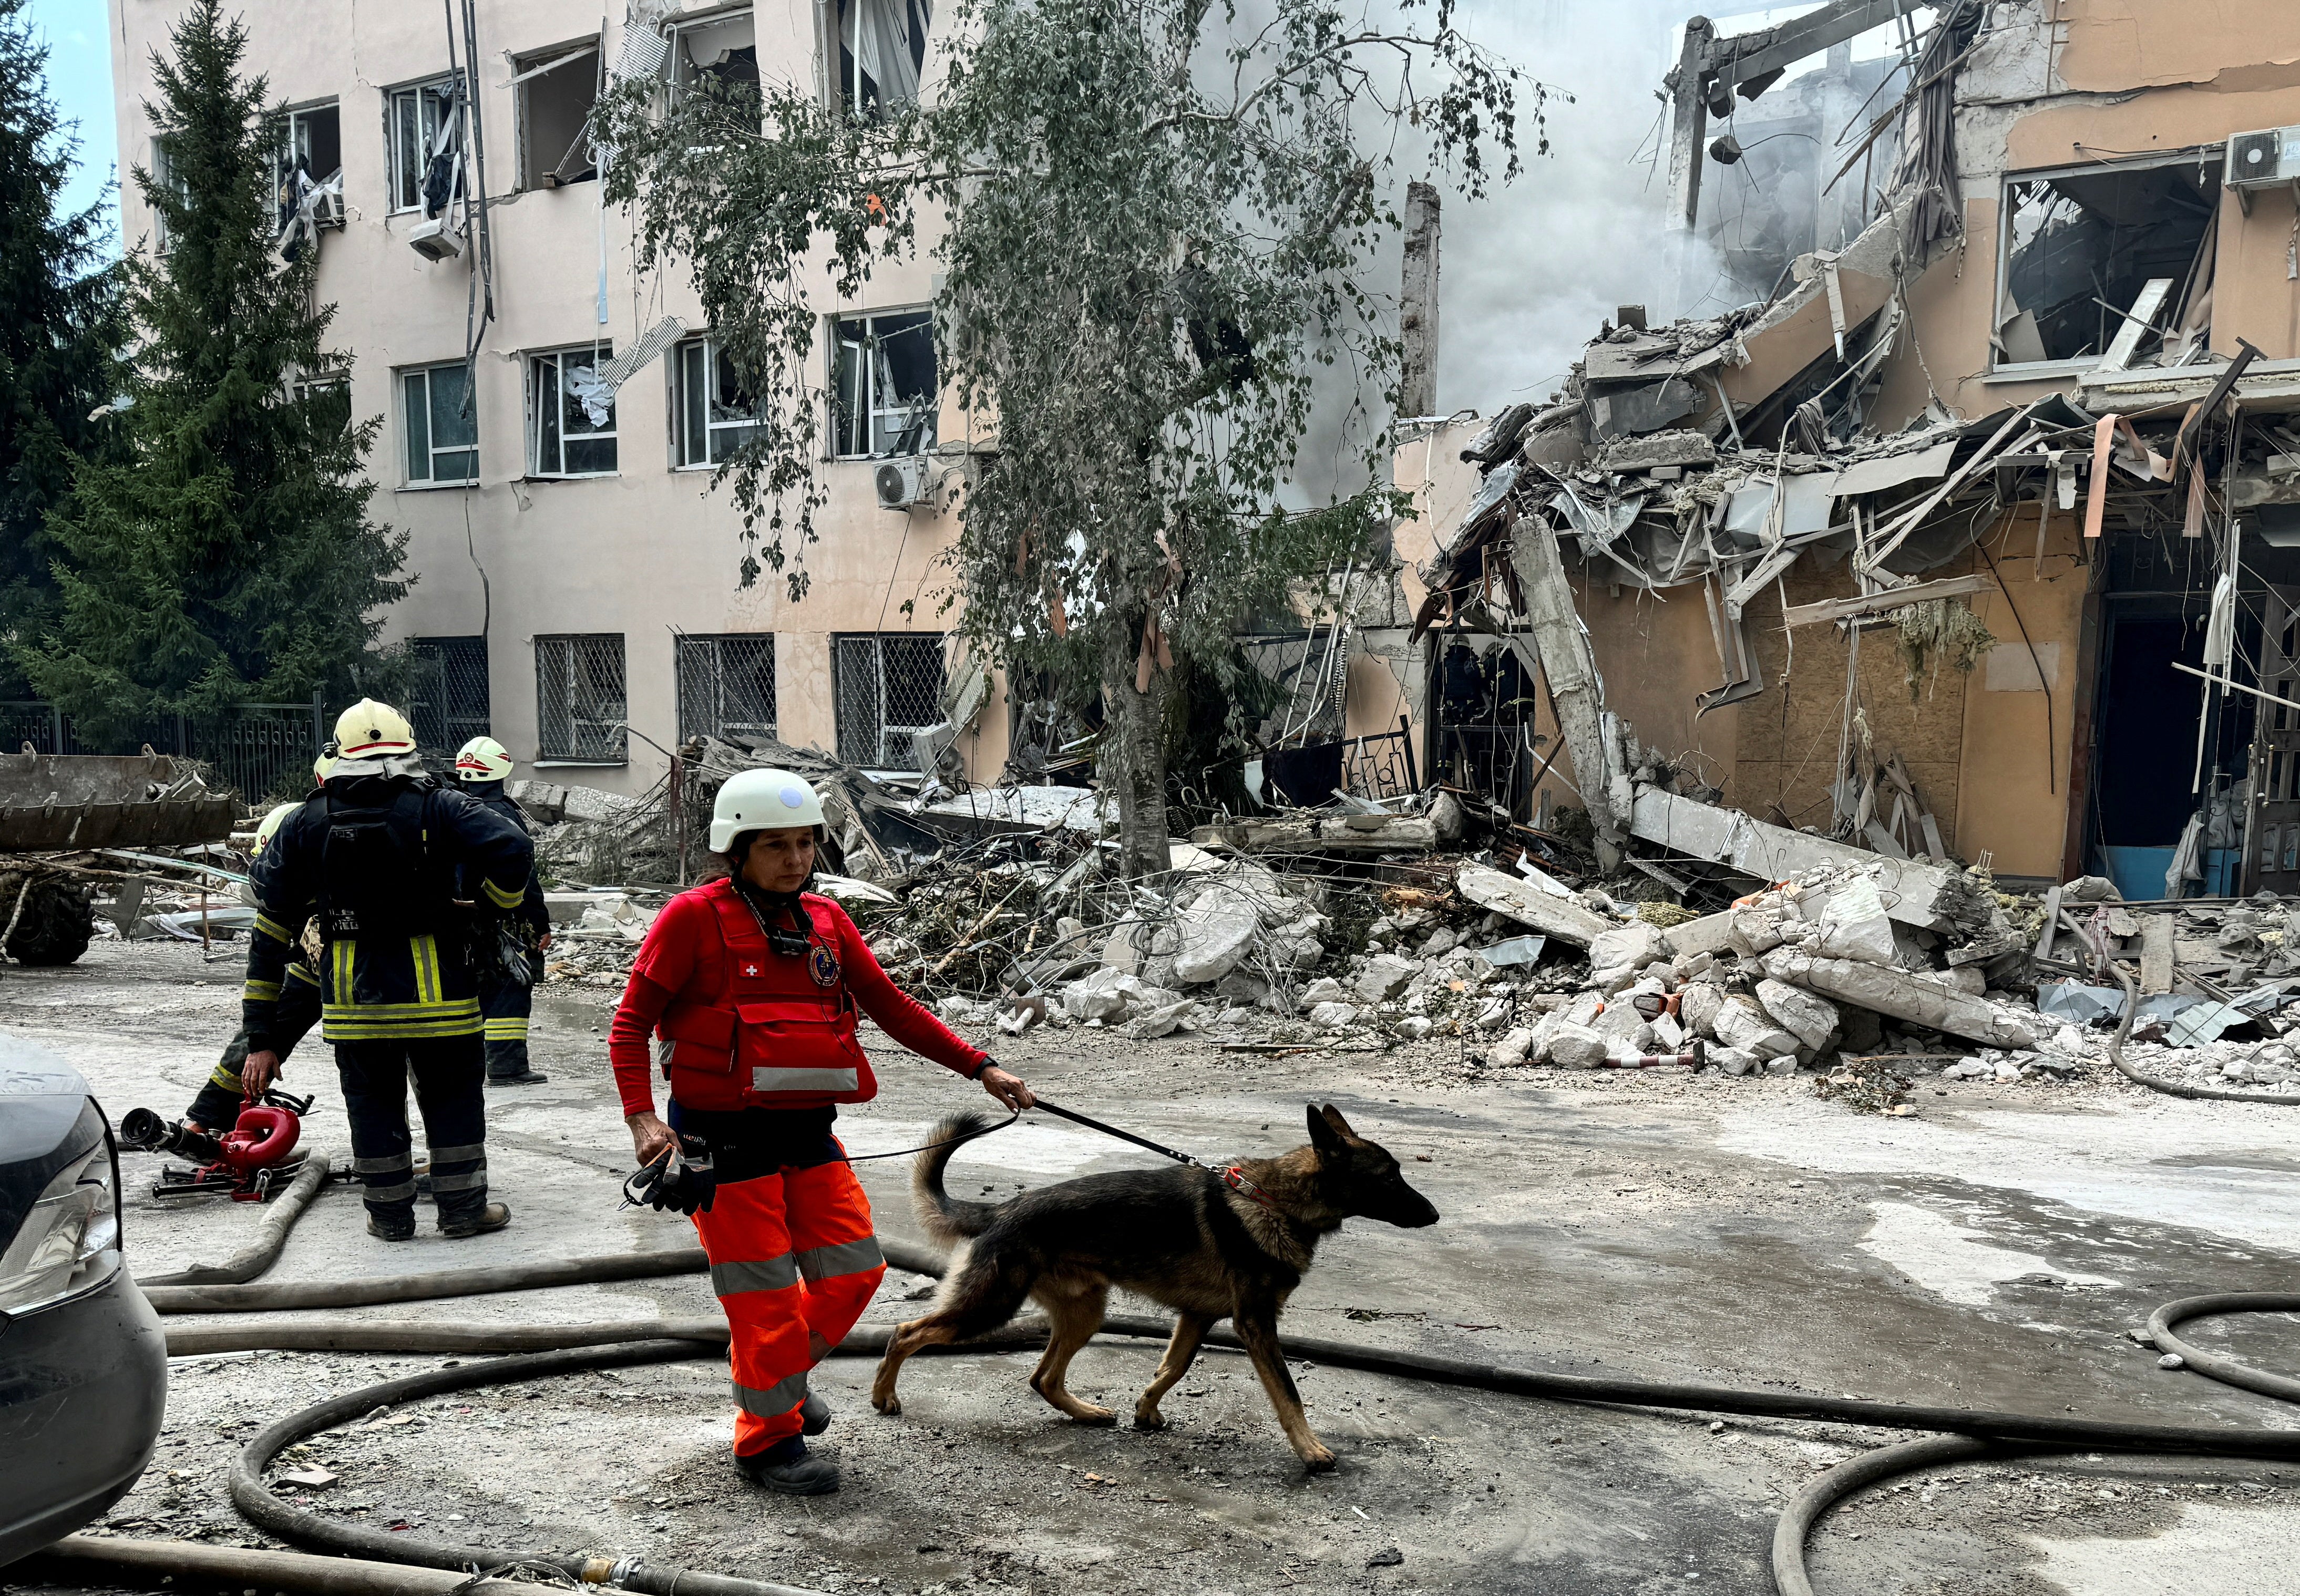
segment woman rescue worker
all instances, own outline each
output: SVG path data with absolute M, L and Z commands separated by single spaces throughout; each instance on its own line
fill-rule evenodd
M 846 913 L 828 898 L 805 892 L 822 829 L 821 804 L 807 781 L 787 770 L 758 769 L 735 774 L 718 793 L 708 842 L 730 873 L 674 897 L 650 926 L 610 1031 L 610 1055 L 640 1167 L 668 1154 L 709 1166 L 716 1188 L 693 1216 L 730 1330 L 737 1464 L 754 1482 L 788 1494 L 821 1494 L 838 1488 L 837 1467 L 807 1452 L 804 1437 L 828 1426 L 830 1410 L 807 1386 L 808 1371 L 852 1330 L 886 1271 L 865 1195 L 831 1129 L 838 1105 L 871 1100 L 877 1085 L 856 1036 L 857 1008 L 897 1042 L 981 1085 L 1002 1104 L 1020 1110 L 1035 1101 L 1025 1084 L 949 1030 L 888 979 Z M 669 1124 L 656 1115 L 649 1068 L 659 1058 L 670 1080 Z

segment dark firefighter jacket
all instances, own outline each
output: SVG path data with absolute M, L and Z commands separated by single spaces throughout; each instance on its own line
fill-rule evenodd
M 479 1035 L 483 1026 L 476 980 L 465 946 L 466 911 L 455 907 L 446 887 L 412 877 L 403 884 L 408 894 L 431 894 L 437 902 L 420 905 L 430 928 L 410 935 L 344 936 L 328 943 L 321 970 L 322 1035 L 330 1043 Z M 323 849 L 330 826 L 325 789 L 284 822 L 254 869 L 258 919 L 251 943 L 243 1010 L 250 1052 L 269 1050 L 273 1018 L 298 929 L 320 908 Z M 532 866 L 532 843 L 522 828 L 458 791 L 432 785 L 423 802 L 421 842 L 430 883 L 464 882 L 477 889 L 476 903 L 503 913 L 521 909 Z M 406 777 L 361 776 L 329 783 L 342 802 L 382 802 L 370 785 L 401 786 Z
M 532 828 L 521 805 L 505 794 L 504 781 L 459 783 L 459 790 L 519 827 L 523 833 L 532 836 Z M 536 937 L 549 934 L 551 923 L 544 893 L 535 870 L 530 867 L 523 900 L 516 914 Z M 478 893 L 468 886 L 457 894 L 467 901 L 478 901 Z

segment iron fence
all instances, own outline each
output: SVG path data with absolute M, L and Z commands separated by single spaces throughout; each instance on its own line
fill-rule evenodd
M 833 638 L 837 742 L 841 761 L 877 769 L 910 770 L 920 768 L 913 739 L 945 719 L 941 702 L 946 682 L 943 634 L 935 633 L 876 633 L 837 636 Z
M 308 791 L 311 766 L 328 737 L 322 697 L 316 694 L 306 702 L 240 703 L 215 715 L 162 717 L 109 740 L 82 738 L 73 718 L 50 703 L 36 701 L 0 701 L 0 751 L 15 752 L 28 745 L 42 754 L 80 754 L 131 752 L 148 745 L 154 752 L 197 761 L 250 803 Z
M 740 742 L 775 737 L 777 723 L 774 637 L 771 634 L 679 636 L 676 657 L 680 740 L 702 735 Z

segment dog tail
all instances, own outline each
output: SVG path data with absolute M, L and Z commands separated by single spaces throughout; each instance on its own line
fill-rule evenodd
M 993 1123 L 988 1115 L 968 1110 L 947 1117 L 935 1126 L 927 1147 L 918 1154 L 913 1163 L 912 1185 L 915 1209 L 921 1225 L 933 1240 L 946 1247 L 982 1234 L 991 1224 L 997 1205 L 954 1198 L 945 1190 L 944 1173 L 960 1143 L 975 1136 Z

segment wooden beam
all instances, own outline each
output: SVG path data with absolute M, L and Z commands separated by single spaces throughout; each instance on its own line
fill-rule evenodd
M 1859 619 L 1879 615 L 1912 604 L 1993 591 L 1996 585 L 1990 577 L 1978 573 L 1927 582 L 1874 594 L 1824 601 L 1785 609 L 1781 614 L 1785 627 L 1795 627 Z

